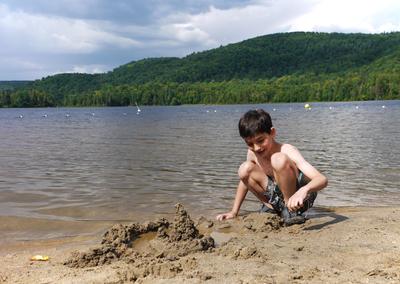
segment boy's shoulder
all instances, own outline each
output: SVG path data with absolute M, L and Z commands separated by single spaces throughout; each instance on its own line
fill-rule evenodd
M 290 144 L 285 143 L 281 145 L 281 152 L 288 154 L 296 152 L 298 152 L 298 149 L 294 146 Z
M 281 152 L 286 154 L 290 159 L 296 163 L 296 164 L 301 163 L 305 160 L 304 159 L 302 155 L 298 149 L 294 146 L 290 144 L 282 144 L 281 148 Z

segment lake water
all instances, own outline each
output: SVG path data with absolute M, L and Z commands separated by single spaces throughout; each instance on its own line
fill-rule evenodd
M 400 204 L 400 101 L 331 103 L 314 103 L 311 111 L 306 111 L 303 104 L 277 104 L 212 106 L 142 107 L 141 113 L 137 116 L 136 107 L 94 108 L 0 109 L 0 216 L 16 216 L 63 220 L 135 220 L 154 215 L 173 214 L 173 205 L 180 201 L 192 214 L 213 217 L 216 213 L 230 210 L 238 181 L 236 170 L 246 156 L 246 146 L 238 134 L 237 123 L 240 116 L 250 108 L 263 108 L 271 113 L 274 125 L 277 129 L 277 141 L 294 144 L 310 162 L 329 178 L 329 185 L 317 198 L 316 206 L 388 206 Z M 243 204 L 244 211 L 258 210 L 259 204 L 249 195 L 250 199 Z

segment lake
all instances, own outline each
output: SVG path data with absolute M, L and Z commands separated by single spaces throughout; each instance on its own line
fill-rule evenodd
M 193 215 L 204 215 L 211 218 L 216 214 L 230 210 L 238 181 L 237 168 L 246 158 L 246 146 L 238 134 L 237 121 L 243 113 L 252 108 L 263 108 L 271 113 L 274 125 L 277 129 L 277 141 L 294 144 L 310 162 L 329 178 L 329 186 L 317 197 L 316 206 L 391 206 L 400 204 L 400 101 L 375 101 L 370 102 L 312 103 L 312 110 L 306 111 L 303 104 L 229 105 L 223 106 L 143 106 L 139 115 L 135 107 L 0 109 L 0 216 L 29 217 L 52 220 L 140 220 L 155 215 L 168 215 L 174 212 L 173 205 L 180 201 Z M 259 209 L 259 203 L 249 194 L 250 199 L 243 204 L 244 211 L 253 211 Z

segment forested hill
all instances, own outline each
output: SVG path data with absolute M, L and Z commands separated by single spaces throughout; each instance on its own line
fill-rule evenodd
M 400 89 L 400 32 L 372 34 L 316 33 L 297 32 L 266 35 L 206 51 L 191 54 L 182 58 L 151 58 L 131 62 L 104 74 L 61 74 L 37 80 L 16 91 L 0 91 L 0 106 L 105 105 L 154 104 L 209 103 L 246 103 L 321 100 L 399 99 Z
M 326 73 L 341 72 L 369 64 L 381 57 L 392 53 L 400 47 L 400 33 L 378 34 L 373 35 L 369 34 L 316 33 L 295 32 L 297 33 L 285 33 L 262 36 L 211 50 L 192 54 L 181 59 L 175 58 L 162 58 L 146 59 L 122 65 L 107 75 L 109 82 L 117 84 L 126 83 L 142 83 L 152 81 L 192 82 L 215 81 L 221 81 L 235 79 L 261 79 L 279 77 L 296 73 L 300 74 L 309 73 Z
M 31 82 L 29 81 L 0 81 L 0 91 L 14 91 L 14 90 L 25 86 Z

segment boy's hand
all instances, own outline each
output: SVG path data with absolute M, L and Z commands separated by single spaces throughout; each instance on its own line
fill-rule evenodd
M 220 214 L 216 216 L 216 220 L 220 221 L 225 220 L 232 219 L 236 217 L 236 214 L 232 212 L 227 212 L 229 213 Z
M 301 188 L 294 194 L 290 197 L 288 201 L 287 206 L 290 211 L 294 212 L 298 210 L 303 207 L 303 203 L 307 196 L 308 192 L 304 187 L 302 188 Z

